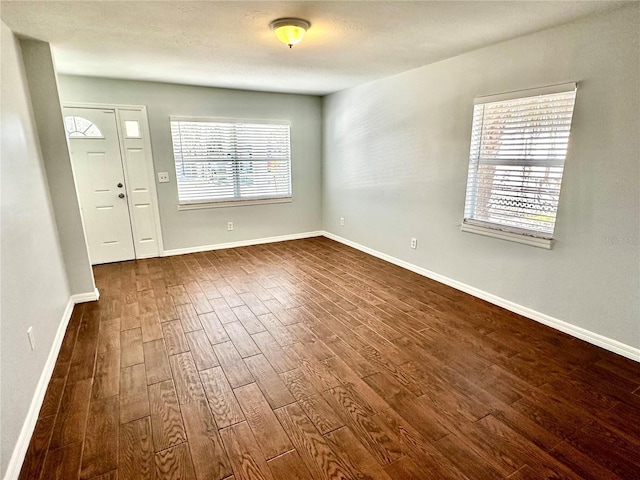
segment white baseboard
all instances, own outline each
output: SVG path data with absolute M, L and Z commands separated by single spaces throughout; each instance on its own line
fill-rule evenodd
M 301 239 L 322 236 L 324 232 L 320 231 L 314 231 L 308 232 L 278 236 L 232 242 L 201 246 L 183 248 L 179 249 L 165 250 L 161 256 L 167 256 L 178 255 L 223 249 L 224 249 L 241 247 L 262 244 Z
M 75 304 L 83 303 L 88 302 L 100 300 L 99 299 L 100 296 L 99 291 L 96 287 L 93 292 L 89 292 L 80 294 L 75 294 L 71 296 L 71 301 Z
M 321 233 L 326 237 L 416 273 L 506 309 L 595 345 L 633 360 L 640 362 L 640 349 L 574 325 L 503 298 L 469 285 L 431 271 L 394 257 L 325 231 Z
M 26 417 L 5 474 L 4 480 L 14 480 L 18 478 L 33 433 L 49 382 L 51 378 L 56 362 L 75 303 L 73 296 L 68 301 L 39 380 L 35 391 Z

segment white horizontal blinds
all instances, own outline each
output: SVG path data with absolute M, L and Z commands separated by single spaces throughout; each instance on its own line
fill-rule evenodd
M 291 197 L 290 127 L 284 124 L 217 122 L 209 121 L 184 121 L 172 120 L 171 125 L 180 204 L 287 197 Z
M 236 144 L 239 173 L 239 189 L 241 198 L 280 197 L 287 197 L 291 195 L 290 184 L 290 127 L 286 125 L 260 124 L 236 124 Z
M 574 86 L 571 90 L 557 93 L 509 99 L 484 103 L 476 103 L 474 109 L 465 210 L 465 222 L 547 238 L 553 235 L 564 164 L 566 157 L 576 91 Z

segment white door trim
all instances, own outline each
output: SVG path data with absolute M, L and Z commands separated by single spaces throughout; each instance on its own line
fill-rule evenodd
M 97 103 L 71 102 L 66 102 L 61 106 L 64 108 L 83 108 L 106 109 L 119 109 L 140 110 L 145 109 L 146 112 L 146 106 L 142 105 L 117 104 Z
M 132 110 L 141 112 L 142 118 L 142 128 L 145 134 L 143 137 L 144 145 L 149 154 L 146 158 L 147 162 L 147 171 L 151 180 L 149 186 L 151 195 L 153 199 L 153 211 L 155 222 L 158 248 L 158 252 L 157 256 L 161 256 L 164 251 L 161 222 L 160 223 L 159 205 L 156 184 L 156 175 L 154 167 L 153 156 L 150 139 L 150 131 L 146 106 L 142 105 L 112 104 L 95 103 L 73 102 L 65 102 L 61 107 L 66 108 L 110 109 L 115 111 L 116 115 L 120 151 L 123 162 L 126 162 L 123 139 L 122 123 L 120 120 L 120 110 Z M 125 179 L 126 178 L 128 169 L 124 168 Z M 136 259 L 144 258 L 136 255 Z

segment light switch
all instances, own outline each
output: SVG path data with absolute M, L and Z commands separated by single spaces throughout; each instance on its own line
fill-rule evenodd
M 167 183 L 170 181 L 169 178 L 169 173 L 167 172 L 159 172 L 157 173 L 158 179 L 158 183 Z

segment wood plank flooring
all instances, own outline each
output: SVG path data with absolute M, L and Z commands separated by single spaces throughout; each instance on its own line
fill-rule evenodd
M 75 307 L 19 479 L 179 479 L 183 480 L 262 479 L 631 479 L 640 479 L 640 364 L 626 359 L 325 238 L 295 241 L 99 266 L 94 269 L 101 299 Z

